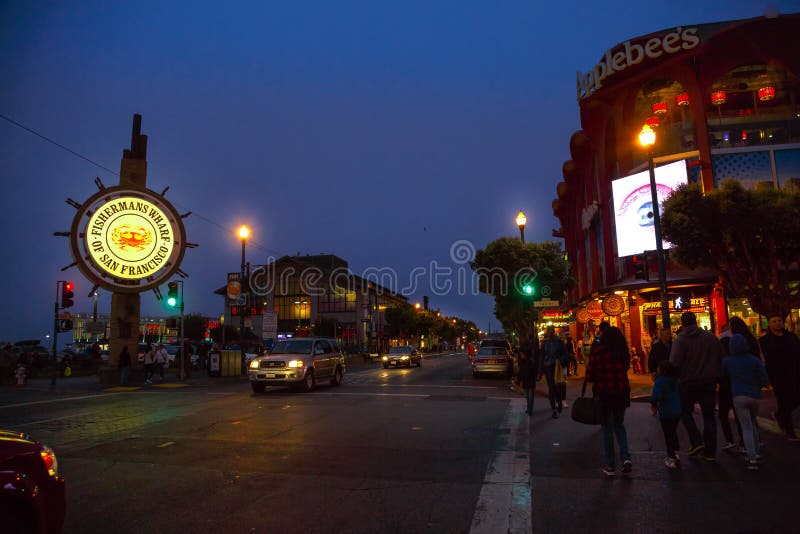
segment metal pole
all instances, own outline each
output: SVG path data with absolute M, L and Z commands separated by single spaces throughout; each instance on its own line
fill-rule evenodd
M 242 238 L 241 243 L 242 241 L 241 265 L 240 280 L 241 293 L 239 294 L 244 294 L 245 270 L 245 255 L 246 239 Z M 239 311 L 240 321 L 240 329 L 239 338 L 240 349 L 243 355 L 244 353 L 244 311 L 241 307 Z
M 57 336 L 59 328 L 58 327 L 58 300 L 59 287 L 62 282 L 57 280 L 56 293 L 56 297 L 54 305 L 54 323 L 52 345 L 51 349 L 53 362 L 53 371 L 50 385 L 51 389 L 55 387 L 58 372 L 57 357 Z
M 521 241 L 524 245 L 525 243 L 524 230 L 524 226 L 520 226 L 519 229 L 520 229 Z
M 184 282 L 179 280 L 181 289 L 180 312 L 180 370 L 179 372 L 180 380 L 185 380 L 186 376 L 185 371 L 186 367 L 186 363 L 184 359 L 186 356 L 184 348 L 185 344 L 184 335 Z
M 667 298 L 667 289 L 666 270 L 660 224 L 660 212 L 657 194 L 654 168 L 653 151 L 649 149 L 648 154 L 648 160 L 652 207 L 653 212 L 657 259 L 658 264 L 661 302 L 662 327 L 670 329 L 670 321 L 669 308 Z
M 98 332 L 96 329 L 96 324 L 98 320 L 97 312 L 98 302 L 98 296 L 96 290 L 93 294 L 93 323 L 95 323 L 94 327 L 95 329 L 94 333 L 95 337 L 95 342 L 99 341 L 98 340 Z

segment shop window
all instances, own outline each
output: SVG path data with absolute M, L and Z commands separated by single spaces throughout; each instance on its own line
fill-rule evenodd
M 709 89 L 706 101 L 706 114 L 711 148 L 727 148 L 760 145 L 770 145 L 800 142 L 800 121 L 797 104 L 800 88 L 798 77 L 782 68 L 770 65 L 757 64 L 742 66 L 730 71 L 717 80 Z

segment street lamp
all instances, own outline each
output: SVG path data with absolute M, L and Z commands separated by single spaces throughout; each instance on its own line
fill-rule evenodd
M 525 241 L 524 234 L 524 230 L 527 220 L 524 212 L 520 210 L 515 220 L 518 227 L 520 231 L 521 241 L 524 245 Z
M 297 300 L 293 302 L 295 303 L 293 304 L 297 305 L 297 316 L 298 322 L 297 326 L 299 331 L 299 329 L 301 325 L 301 317 L 302 313 L 301 313 L 304 308 L 304 307 L 308 302 L 307 300 L 303 300 L 301 301 Z
M 662 328 L 670 328 L 670 320 L 668 303 L 667 298 L 667 292 L 666 269 L 664 256 L 660 222 L 660 209 L 658 201 L 655 177 L 655 169 L 653 155 L 653 149 L 656 139 L 656 132 L 648 125 L 644 125 L 639 135 L 639 143 L 647 150 L 652 208 L 652 214 L 654 222 L 654 227 L 658 268 L 659 272 L 662 324 Z
M 238 231 L 238 235 L 241 241 L 241 260 L 240 283 L 241 291 L 244 292 L 245 284 L 245 268 L 246 264 L 245 261 L 246 241 L 249 236 L 249 230 L 246 225 L 242 225 Z M 244 315 L 246 314 L 240 312 L 240 323 L 239 344 L 243 355 L 244 353 Z
M 416 310 L 420 310 L 421 309 L 421 305 L 418 301 L 414 306 Z

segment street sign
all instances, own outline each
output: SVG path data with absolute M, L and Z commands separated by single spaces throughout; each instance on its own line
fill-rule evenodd
M 540 300 L 533 303 L 534 308 L 557 308 L 560 306 L 560 302 L 557 300 L 546 299 L 548 300 Z
M 277 329 L 278 323 L 277 312 L 265 310 L 262 319 L 262 333 L 261 335 L 262 339 L 273 339 L 277 337 Z

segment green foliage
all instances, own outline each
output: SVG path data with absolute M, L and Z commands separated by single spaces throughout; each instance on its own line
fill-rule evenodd
M 560 244 L 554 242 L 532 243 L 523 243 L 517 238 L 502 237 L 488 244 L 485 249 L 477 251 L 475 258 L 471 265 L 478 277 L 479 290 L 493 296 L 495 300 L 494 314 L 507 332 L 516 332 L 524 335 L 533 333 L 533 321 L 538 317 L 532 302 L 541 298 L 560 299 L 564 291 L 574 285 L 574 280 L 569 275 L 569 265 Z M 527 294 L 524 289 L 526 284 L 531 284 L 534 288 L 533 295 Z
M 674 245 L 669 255 L 689 268 L 704 267 L 718 270 L 728 295 L 747 298 L 752 308 L 763 315 L 787 314 L 790 308 L 800 307 L 800 290 L 798 264 L 800 257 L 800 194 L 774 189 L 745 189 L 738 181 L 730 180 L 704 196 L 698 184 L 683 185 L 665 201 L 661 222 L 663 238 Z

